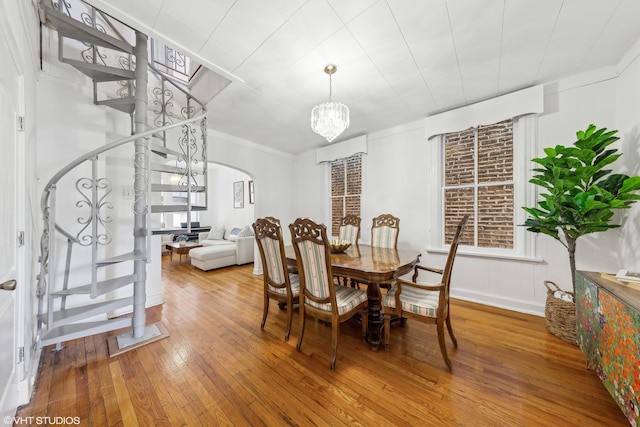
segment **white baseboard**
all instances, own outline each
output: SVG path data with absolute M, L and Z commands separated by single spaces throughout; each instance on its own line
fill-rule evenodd
M 538 304 L 527 301 L 505 298 L 498 295 L 488 294 L 456 289 L 455 292 L 451 290 L 451 297 L 457 299 L 481 304 L 498 308 L 539 316 L 544 316 L 544 304 Z

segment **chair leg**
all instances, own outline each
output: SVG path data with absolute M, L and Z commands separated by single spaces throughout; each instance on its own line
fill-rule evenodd
M 384 315 L 384 343 L 385 351 L 389 351 L 390 347 L 390 334 L 391 320 L 392 314 L 388 313 Z
M 455 348 L 457 348 L 458 347 L 457 340 L 454 335 L 451 324 L 450 318 L 448 314 L 447 313 L 446 322 L 447 328 L 451 339 L 453 343 Z
M 448 357 L 446 347 L 444 333 L 444 324 L 443 319 L 437 319 L 437 328 L 438 340 L 441 352 L 444 360 L 447 366 L 449 371 L 452 372 L 452 364 Z
M 332 353 L 330 363 L 330 369 L 334 371 L 336 361 L 338 344 L 338 338 L 340 326 L 340 322 L 336 319 L 332 323 Z
M 263 330 L 265 325 L 268 313 L 269 305 L 269 298 L 265 291 L 264 298 L 264 302 L 263 307 L 264 305 L 263 314 L 261 325 L 261 329 Z
M 300 325 L 300 333 L 296 348 L 297 351 L 300 351 L 303 337 L 305 329 L 306 317 L 303 303 L 301 303 L 299 307 Z
M 293 302 L 290 298 L 287 303 L 287 325 L 285 335 L 285 342 L 288 341 L 290 334 L 292 324 L 293 314 Z

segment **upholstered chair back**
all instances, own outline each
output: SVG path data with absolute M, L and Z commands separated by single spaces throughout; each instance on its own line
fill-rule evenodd
M 305 298 L 305 303 L 322 310 L 331 311 L 331 303 L 335 304 L 335 294 L 333 286 L 329 244 L 325 224 L 318 224 L 307 218 L 299 218 L 290 226 L 292 241 L 296 255 L 302 292 Z
M 344 240 L 349 240 L 352 244 L 357 245 L 359 240 L 360 234 L 360 226 L 361 220 L 359 216 L 353 215 L 347 215 L 341 219 L 341 224 L 339 230 L 339 239 Z
M 373 218 L 371 233 L 371 247 L 393 248 L 397 248 L 397 243 L 399 232 L 399 225 L 400 219 L 390 214 L 384 214 L 377 217 Z

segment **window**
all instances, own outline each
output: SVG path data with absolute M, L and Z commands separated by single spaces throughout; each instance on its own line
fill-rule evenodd
M 339 233 L 340 221 L 345 215 L 350 214 L 360 216 L 361 208 L 362 178 L 362 154 L 358 153 L 349 157 L 335 160 L 331 162 L 330 169 L 331 213 L 331 234 L 336 237 Z
M 473 216 L 463 236 L 463 246 L 459 249 L 459 253 L 489 257 L 512 259 L 531 262 L 540 262 L 535 256 L 535 234 L 528 232 L 520 225 L 524 223 L 527 215 L 521 206 L 533 206 L 536 202 L 536 188 L 529 184 L 534 166 L 530 159 L 537 157 L 537 115 L 544 112 L 544 93 L 542 85 L 528 88 L 425 118 L 425 135 L 428 145 L 427 156 L 431 174 L 425 188 L 427 199 L 434 202 L 428 207 L 429 228 L 427 250 L 434 252 L 447 252 L 454 228 L 462 214 L 462 209 L 470 210 Z M 444 159 L 449 159 L 448 166 Z
M 152 63 L 158 69 L 166 74 L 188 83 L 192 75 L 191 71 L 193 67 L 192 60 L 188 57 L 180 52 L 165 45 L 160 41 L 153 38 L 150 44 Z
M 497 248 L 514 250 L 515 219 L 514 214 L 514 179 L 513 120 L 509 119 L 501 122 L 485 126 L 480 126 L 459 132 L 448 133 L 444 137 L 443 164 L 444 239 L 446 244 L 450 243 L 456 230 L 456 226 L 464 214 L 471 213 L 472 220 L 467 232 L 462 237 L 461 244 L 482 248 Z
M 175 228 L 181 228 L 181 224 L 187 222 L 187 212 L 179 212 L 177 213 L 173 213 L 172 218 L 172 226 Z M 192 222 L 197 221 L 199 221 L 199 216 L 198 212 L 192 212 L 191 220 Z
M 535 235 L 519 225 L 526 220 L 526 212 L 520 207 L 534 205 L 536 196 L 534 187 L 528 184 L 534 165 L 530 160 L 536 156 L 536 144 L 537 114 L 528 114 L 488 125 L 480 125 L 461 131 L 437 134 L 429 139 L 429 157 L 434 174 L 426 189 L 428 200 L 440 200 L 442 203 L 433 203 L 428 213 L 433 220 L 434 227 L 429 234 L 428 251 L 446 253 L 457 224 L 464 214 L 469 212 L 472 216 L 461 241 L 460 253 L 482 256 L 538 262 L 535 256 Z

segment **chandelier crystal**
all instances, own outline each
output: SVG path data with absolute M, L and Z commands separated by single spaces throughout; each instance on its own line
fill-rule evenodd
M 324 68 L 324 72 L 329 75 L 329 101 L 318 105 L 314 107 L 311 113 L 311 127 L 314 132 L 326 138 L 327 142 L 332 142 L 335 138 L 348 128 L 350 123 L 349 116 L 349 109 L 345 104 L 331 101 L 332 91 L 332 83 L 331 76 L 338 70 L 335 65 L 329 64 Z

